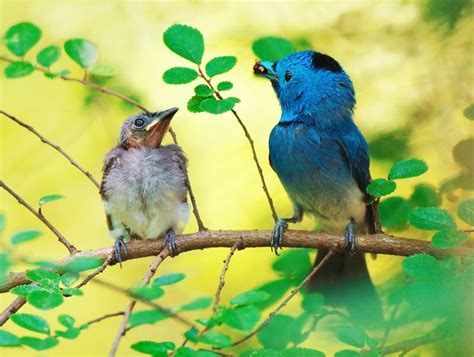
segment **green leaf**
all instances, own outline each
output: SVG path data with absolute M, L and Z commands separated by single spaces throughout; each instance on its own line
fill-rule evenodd
M 412 133 L 412 129 L 409 127 L 402 127 L 404 128 L 399 128 L 392 131 L 379 133 L 369 141 L 369 150 L 371 155 L 371 159 L 373 158 L 380 161 L 393 163 L 402 159 L 410 155 L 410 149 L 409 145 L 410 141 L 410 137 Z
M 0 278 L 5 276 L 8 272 L 11 266 L 11 262 L 10 258 L 7 253 L 0 253 Z
M 342 342 L 350 345 L 355 347 L 362 348 L 365 344 L 369 338 L 365 331 L 355 325 L 350 326 L 344 326 L 338 329 L 336 333 L 336 337 Z
M 436 207 L 438 206 L 443 202 L 441 197 L 434 186 L 427 184 L 422 183 L 415 186 L 414 190 L 410 197 L 410 201 L 415 205 L 421 207 Z
M 307 329 L 306 331 L 303 331 L 304 327 L 306 326 L 308 321 L 311 317 L 311 314 L 304 312 L 295 317 L 292 322 L 287 328 L 287 332 L 289 335 L 289 341 L 295 345 L 298 345 L 304 342 L 308 338 L 311 333 L 311 329 Z
M 7 30 L 4 37 L 6 46 L 11 52 L 17 56 L 22 57 L 40 40 L 41 36 L 41 31 L 38 27 L 31 23 L 25 22 L 14 25 Z
M 5 220 L 6 222 L 5 216 L 4 214 L 0 212 L 0 233 L 2 233 L 5 227 Z
M 199 113 L 204 111 L 200 108 L 201 102 L 207 98 L 205 97 L 194 96 L 188 101 L 187 106 L 188 110 L 193 113 Z
M 260 310 L 256 306 L 252 305 L 246 305 L 244 306 L 238 306 L 232 309 L 227 309 L 223 314 L 222 318 L 222 322 L 232 328 L 243 331 L 250 331 L 256 324 L 260 318 Z
M 325 302 L 325 299 L 323 295 L 318 293 L 308 293 L 303 296 L 302 305 L 303 310 L 309 313 L 314 314 L 319 313 Z
M 48 68 L 53 64 L 60 58 L 61 52 L 60 47 L 56 46 L 52 45 L 54 46 L 49 46 L 43 49 L 37 54 L 36 59 L 37 62 L 44 67 Z
M 11 333 L 6 331 L 0 330 L 0 346 L 3 347 L 8 347 L 19 346 L 20 344 L 20 339 L 15 335 Z
M 194 310 L 205 309 L 211 306 L 212 300 L 213 299 L 209 297 L 205 297 L 203 298 L 199 298 L 189 303 L 185 304 L 178 308 L 178 310 L 183 311 L 189 311 Z
M 411 204 L 406 200 L 400 197 L 391 197 L 382 201 L 379 206 L 379 211 L 380 219 L 382 226 L 393 229 L 397 229 L 401 228 L 405 225 L 408 220 L 409 215 L 412 209 Z
M 262 285 L 262 286 L 258 287 L 258 290 L 268 293 L 270 296 L 270 298 L 261 302 L 255 305 L 261 309 L 264 309 L 280 299 L 289 289 L 292 285 L 291 279 L 281 279 L 279 280 L 271 281 Z
M 284 349 L 288 344 L 290 340 L 289 334 L 282 333 L 282 331 L 286 331 L 286 328 L 293 322 L 293 318 L 286 315 L 278 314 L 273 317 L 269 324 L 257 333 L 257 337 L 260 343 L 266 348 L 270 348 L 278 350 Z
M 367 186 L 366 191 L 373 196 L 379 197 L 387 195 L 395 191 L 396 187 L 396 183 L 394 181 L 388 180 L 381 178 L 379 178 L 374 180 Z
M 37 230 L 25 230 L 15 233 L 11 238 L 11 243 L 15 245 L 28 241 L 33 240 L 37 238 L 42 235 L 42 232 L 41 232 Z
M 334 357 L 357 357 L 362 355 L 357 351 L 353 350 L 346 349 L 344 350 L 339 351 L 334 354 Z
M 61 314 L 63 315 L 58 316 L 58 322 L 65 327 L 69 328 L 74 326 L 75 320 L 72 316 L 65 314 Z
M 294 45 L 289 41 L 283 38 L 270 36 L 258 39 L 252 43 L 252 49 L 254 54 L 262 60 L 270 61 L 274 62 L 296 51 Z
M 309 255 L 310 249 L 292 249 L 287 251 L 282 254 L 276 259 L 272 265 L 272 269 L 282 275 L 286 277 L 295 278 L 299 278 L 304 277 L 308 274 L 312 267 Z
M 241 354 L 241 357 L 283 357 L 283 351 L 279 351 L 272 349 L 258 349 L 256 350 L 252 350 L 247 354 Z
M 64 196 L 59 194 L 50 194 L 48 195 L 43 196 L 39 199 L 38 204 L 41 206 L 47 203 L 54 201 L 59 200 L 64 198 Z
M 35 70 L 33 65 L 31 63 L 23 61 L 17 61 L 9 63 L 6 68 L 5 66 L 4 73 L 7 78 L 18 78 L 26 76 L 30 74 Z
M 456 211 L 459 218 L 471 226 L 474 226 L 474 199 L 469 199 L 465 200 L 459 204 Z
M 185 67 L 173 67 L 164 72 L 163 77 L 163 81 L 168 84 L 184 84 L 189 83 L 193 81 L 198 77 L 198 73 L 193 69 Z
M 208 76 L 211 77 L 228 72 L 235 66 L 237 62 L 237 58 L 233 56 L 220 56 L 222 57 L 217 57 L 210 60 L 206 65 L 205 69 Z
M 93 65 L 97 60 L 98 55 L 98 51 L 96 45 L 90 41 L 85 39 L 77 38 L 75 39 L 67 40 L 64 44 L 65 51 L 69 57 L 83 68 L 87 68 Z
M 84 271 L 97 268 L 101 266 L 103 262 L 103 260 L 99 258 L 91 257 L 78 257 L 69 262 L 65 265 L 64 264 L 63 270 L 66 272 L 78 273 Z
M 469 239 L 469 235 L 465 232 L 457 230 L 451 229 L 453 230 L 442 230 L 435 233 L 432 238 L 432 244 L 434 248 L 443 249 L 454 248 L 464 243 Z
M 229 97 L 224 100 L 232 101 L 235 104 L 242 102 L 241 101 L 239 98 L 235 97 Z
M 48 337 L 44 339 L 40 339 L 35 337 L 22 337 L 20 340 L 21 344 L 29 347 L 38 351 L 41 351 L 49 349 L 55 347 L 59 342 L 57 338 L 52 337 Z
M 219 83 L 218 82 L 217 89 L 219 91 L 224 91 L 229 90 L 233 88 L 233 83 L 228 81 L 224 81 Z
M 44 74 L 47 78 L 54 79 L 54 78 L 67 76 L 70 72 L 68 69 L 64 69 L 58 72 L 52 73 L 54 72 L 45 72 Z
M 323 352 L 316 350 L 307 348 L 295 347 L 293 348 L 289 348 L 282 351 L 281 352 L 283 357 L 325 357 L 325 355 Z
M 392 167 L 387 177 L 392 180 L 396 179 L 400 179 L 413 177 L 420 176 L 428 170 L 428 167 L 424 161 L 416 159 L 412 159 L 408 160 L 402 160 L 395 163 Z
M 168 28 L 163 35 L 163 40 L 166 46 L 172 51 L 178 55 L 196 64 L 201 64 L 204 51 L 204 40 L 202 34 L 196 29 L 192 27 L 184 25 L 175 24 Z
M 137 287 L 128 289 L 128 291 L 132 296 L 141 298 L 142 299 L 151 301 L 159 298 L 163 296 L 164 294 L 164 290 L 157 286 L 152 286 L 154 287 Z
M 453 151 L 453 156 L 456 163 L 462 167 L 469 168 L 472 172 L 474 169 L 474 160 L 472 160 L 472 154 L 474 151 L 474 138 L 469 138 L 459 142 L 454 146 Z M 472 182 L 472 175 L 471 180 Z
M 79 278 L 79 274 L 74 272 L 66 272 L 61 275 L 61 280 L 62 284 L 68 287 L 75 283 Z
M 230 303 L 234 305 L 248 305 L 258 303 L 266 300 L 271 297 L 270 296 L 269 294 L 263 291 L 253 290 L 242 293 L 236 296 L 231 299 Z
M 89 69 L 89 74 L 93 76 L 108 78 L 109 78 L 113 77 L 116 73 L 116 69 L 113 67 L 109 65 L 99 64 L 93 64 Z
M 67 339 L 72 339 L 70 340 L 77 338 L 80 334 L 80 329 L 73 328 L 69 328 L 65 331 L 60 331 L 56 330 L 55 332 L 57 336 Z
M 474 120 L 474 103 L 465 108 L 465 109 L 463 113 L 466 118 L 472 120 Z
M 446 229 L 455 228 L 456 226 L 452 217 L 446 210 L 438 208 L 432 207 L 428 207 L 424 208 L 419 208 L 415 209 L 410 213 L 409 218 L 409 222 L 413 227 L 424 230 L 439 230 Z
M 200 105 L 201 110 L 213 114 L 221 114 L 226 112 L 232 110 L 235 104 L 232 100 L 227 99 L 219 100 L 213 97 L 211 97 L 202 101 Z
M 44 290 L 40 290 L 38 291 L 34 291 L 29 294 L 26 299 L 28 303 L 37 308 L 43 310 L 50 310 L 62 304 L 64 300 L 62 294 L 57 291 L 51 292 Z
M 58 273 L 50 270 L 42 269 L 29 270 L 25 275 L 28 279 L 34 282 L 38 282 L 41 287 L 48 289 L 55 289 L 58 287 L 60 278 Z
M 226 335 L 219 332 L 213 331 L 208 331 L 201 336 L 199 340 L 202 343 L 211 345 L 215 347 L 222 348 L 229 347 L 232 343 L 230 337 Z
M 50 332 L 49 324 L 46 320 L 39 316 L 29 314 L 21 313 L 14 313 L 10 318 L 13 322 L 19 326 L 29 330 L 45 334 L 49 334 Z
M 159 355 L 163 354 L 166 356 L 168 350 L 175 350 L 175 344 L 171 342 L 162 342 L 144 341 L 140 341 L 130 346 L 134 350 L 146 354 L 155 355 Z
M 84 293 L 81 289 L 77 288 L 65 288 L 63 289 L 62 290 L 62 294 L 65 296 L 83 296 L 84 294 Z
M 208 97 L 213 96 L 213 92 L 211 88 L 208 85 L 204 84 L 200 84 L 194 88 L 194 93 L 195 91 L 196 96 L 201 97 Z
M 129 318 L 129 324 L 132 326 L 137 326 L 145 324 L 153 324 L 157 322 L 165 319 L 169 317 L 166 313 L 159 310 L 142 310 L 144 311 L 139 311 L 132 314 Z
M 404 259 L 402 263 L 402 266 L 405 272 L 411 277 L 417 279 L 430 279 L 435 278 L 439 275 L 440 269 L 438 261 L 433 257 L 429 255 L 425 254 L 419 254 L 411 256 Z
M 154 286 L 160 286 L 171 285 L 181 281 L 185 278 L 185 274 L 183 273 L 177 273 L 173 274 L 169 274 L 161 276 L 154 280 L 153 285 Z
M 9 292 L 22 297 L 25 298 L 31 293 L 35 291 L 44 291 L 45 289 L 37 285 L 20 285 L 10 290 Z

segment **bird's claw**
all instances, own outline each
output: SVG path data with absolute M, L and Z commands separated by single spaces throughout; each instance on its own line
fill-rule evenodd
M 355 223 L 352 219 L 351 222 L 346 226 L 345 233 L 345 240 L 346 246 L 353 255 L 356 251 L 356 240 L 355 227 Z
M 165 244 L 169 251 L 171 257 L 177 255 L 178 251 L 178 249 L 176 241 L 176 237 L 175 232 L 171 229 L 170 229 L 166 232 L 165 239 Z
M 283 235 L 288 226 L 287 220 L 283 219 L 278 219 L 274 227 L 272 232 L 270 246 L 271 244 L 271 250 L 275 252 L 276 255 L 279 255 L 278 250 L 278 249 L 282 249 L 281 248 L 283 237 Z
M 123 251 L 123 253 L 127 254 L 127 250 L 125 242 L 123 237 L 120 237 L 116 239 L 114 245 L 114 253 L 117 261 L 119 262 L 121 268 L 122 266 L 122 262 L 123 262 L 121 254 L 121 251 Z

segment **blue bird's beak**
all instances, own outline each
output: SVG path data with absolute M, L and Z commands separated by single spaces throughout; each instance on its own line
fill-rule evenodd
M 272 81 L 273 82 L 278 82 L 278 76 L 276 72 L 275 71 L 275 64 L 274 62 L 266 61 L 257 61 L 253 67 L 253 71 L 255 75 L 261 76 L 266 78 Z

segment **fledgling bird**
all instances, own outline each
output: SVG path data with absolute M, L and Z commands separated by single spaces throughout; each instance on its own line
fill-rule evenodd
M 164 111 L 153 113 L 141 113 L 127 119 L 122 125 L 118 145 L 108 152 L 104 160 L 103 177 L 100 190 L 106 213 L 108 227 L 111 235 L 115 240 L 114 246 L 116 258 L 120 264 L 122 260 L 121 252 L 127 253 L 124 239 L 134 238 L 157 239 L 164 235 L 165 243 L 172 255 L 177 252 L 176 237 L 183 229 L 189 218 L 189 207 L 187 201 L 186 168 L 187 161 L 185 155 L 180 147 L 176 145 L 169 145 L 161 146 L 162 139 L 168 130 L 170 122 L 179 108 L 172 108 Z
M 301 222 L 304 213 L 313 215 L 323 230 L 329 232 L 345 233 L 346 241 L 351 252 L 338 254 L 330 259 L 309 283 L 309 289 L 323 291 L 332 305 L 345 305 L 352 315 L 379 320 L 383 317 L 379 298 L 369 277 L 364 255 L 355 251 L 355 233 L 374 233 L 378 231 L 376 203 L 365 191 L 370 181 L 368 146 L 366 141 L 353 120 L 355 97 L 353 85 L 349 77 L 336 60 L 329 56 L 315 51 L 301 51 L 290 55 L 274 63 L 265 61 L 257 62 L 254 67 L 254 73 L 269 79 L 278 98 L 282 111 L 281 118 L 272 131 L 269 139 L 270 163 L 286 190 L 293 204 L 294 210 L 293 217 L 278 220 L 272 233 L 271 244 L 276 253 L 281 246 L 283 234 L 289 223 Z M 316 265 L 328 251 L 318 250 Z M 353 297 L 356 289 L 357 298 Z

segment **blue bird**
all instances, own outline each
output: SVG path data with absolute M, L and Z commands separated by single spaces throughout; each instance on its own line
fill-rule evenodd
M 271 244 L 276 253 L 281 246 L 283 234 L 289 223 L 295 223 L 302 220 L 304 213 L 314 215 L 323 231 L 340 233 L 344 232 L 349 251 L 338 254 L 330 259 L 309 283 L 309 289 L 324 293 L 330 305 L 345 305 L 352 316 L 366 320 L 381 321 L 383 315 L 379 298 L 369 276 L 364 255 L 355 251 L 355 233 L 374 233 L 379 231 L 376 201 L 365 192 L 370 181 L 368 144 L 352 119 L 356 101 L 353 85 L 349 77 L 338 62 L 328 55 L 313 51 L 301 51 L 287 56 L 274 63 L 265 61 L 257 62 L 254 67 L 254 73 L 269 79 L 278 98 L 282 111 L 281 119 L 271 132 L 269 141 L 270 165 L 277 174 L 292 202 L 294 212 L 292 217 L 278 220 L 272 233 Z M 328 253 L 319 249 L 315 265 Z

